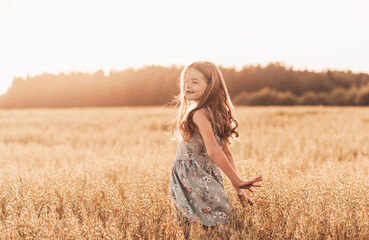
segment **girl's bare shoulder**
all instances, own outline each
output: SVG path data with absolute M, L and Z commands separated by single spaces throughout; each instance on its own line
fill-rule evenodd
M 196 110 L 193 115 L 193 120 L 196 121 L 210 121 L 210 114 L 203 108 Z
M 211 113 L 209 109 L 207 108 L 202 108 L 196 111 L 200 111 L 201 110 L 205 115 L 208 120 L 211 121 Z

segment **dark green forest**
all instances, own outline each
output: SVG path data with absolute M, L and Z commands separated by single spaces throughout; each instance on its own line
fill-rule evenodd
M 175 95 L 179 94 L 179 79 L 180 73 L 184 66 L 175 66 L 168 67 L 153 65 L 136 69 L 130 68 L 120 71 L 110 71 L 109 75 L 104 75 L 104 71 L 100 70 L 92 74 L 77 72 L 55 75 L 46 73 L 25 79 L 15 78 L 6 94 L 0 96 L 0 108 L 40 108 L 123 106 L 170 105 Z M 316 72 L 304 70 L 293 70 L 276 61 L 263 67 L 248 65 L 237 71 L 235 68 L 218 66 L 222 72 L 232 100 L 235 105 L 320 105 L 343 106 L 364 106 L 369 105 L 369 75 L 365 73 L 354 73 L 347 71 L 327 70 L 323 72 Z

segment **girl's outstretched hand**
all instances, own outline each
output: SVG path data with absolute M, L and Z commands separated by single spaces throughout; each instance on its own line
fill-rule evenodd
M 262 177 L 263 176 L 259 176 L 251 180 L 242 181 L 237 187 L 241 189 L 246 189 L 250 191 L 251 192 L 252 192 L 254 191 L 250 188 L 252 187 L 261 187 L 261 185 L 259 184 L 254 184 L 263 180 Z
M 254 204 L 252 200 L 246 196 L 246 195 L 242 189 L 235 187 L 235 189 L 243 207 L 245 207 L 245 203 L 247 203 L 251 205 L 252 206 Z
M 253 205 L 254 204 L 250 198 L 248 198 L 242 189 L 247 189 L 251 192 L 253 192 L 254 191 L 250 188 L 253 187 L 261 187 L 261 185 L 259 184 L 254 184 L 261 181 L 262 181 L 262 175 L 251 180 L 243 181 L 241 182 L 239 186 L 233 185 L 242 204 L 244 206 L 245 206 L 245 202 L 251 205 Z

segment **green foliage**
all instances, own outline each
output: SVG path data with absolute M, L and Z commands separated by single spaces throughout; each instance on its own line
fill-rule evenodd
M 350 105 L 349 102 L 349 96 L 346 90 L 340 87 L 335 89 L 329 94 L 329 99 L 330 105 L 339 105 L 343 106 L 344 105 Z
M 299 103 L 302 105 L 328 105 L 329 102 L 326 94 L 322 93 L 317 93 L 310 91 L 309 91 L 299 98 Z
M 278 93 L 279 98 L 278 101 L 279 105 L 296 105 L 297 103 L 297 97 L 293 94 L 291 92 L 287 91 L 288 92 L 282 92 Z
M 365 104 L 365 106 L 369 105 L 369 83 L 368 85 L 364 87 L 359 90 L 356 96 L 356 104 L 359 105 L 364 106 Z
M 248 105 L 252 106 L 259 105 L 261 106 L 266 105 L 321 105 L 344 106 L 356 105 L 365 106 L 369 106 L 369 84 L 360 88 L 352 87 L 347 90 L 341 87 L 335 88 L 329 92 L 319 92 L 309 91 L 305 93 L 301 96 L 297 96 L 289 91 L 285 92 L 280 92 L 273 90 L 269 88 L 264 88 L 258 91 L 254 92 L 243 92 L 233 98 L 233 103 L 237 105 Z
M 264 88 L 258 91 L 249 93 L 245 92 L 244 92 L 237 96 L 233 99 L 233 103 L 239 105 L 256 105 L 254 106 L 261 105 L 294 105 L 297 103 L 297 99 L 295 95 L 288 91 L 286 92 L 278 92 L 273 90 L 269 88 Z

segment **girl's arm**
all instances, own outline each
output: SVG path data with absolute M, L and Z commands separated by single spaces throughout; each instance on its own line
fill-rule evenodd
M 228 160 L 234 169 L 237 174 L 237 172 L 236 167 L 234 162 L 232 154 L 229 148 L 229 144 L 227 142 L 223 142 L 223 147 L 222 149 L 225 154 L 226 155 Z M 241 189 L 239 189 L 236 185 L 232 185 L 236 188 L 236 191 L 240 194 Z
M 242 205 L 245 206 L 244 203 L 249 203 L 247 204 L 253 205 L 254 204 L 252 200 L 249 198 L 247 196 L 243 191 L 242 189 L 237 187 L 238 186 L 233 185 L 241 202 Z M 237 172 L 233 158 L 231 151 L 230 151 L 228 142 L 224 142 L 223 145 L 223 151 L 227 157 L 228 159 L 228 160 L 236 172 Z
M 237 171 L 233 158 L 231 151 L 230 153 L 229 144 L 226 142 L 223 143 L 223 147 L 222 149 L 226 156 L 228 160 L 232 166 L 235 172 L 237 173 Z
M 207 152 L 210 158 L 218 165 L 231 181 L 234 186 L 240 186 L 243 181 L 240 178 L 232 165 L 223 151 L 219 146 L 215 138 L 213 130 L 210 122 L 203 111 L 199 110 L 193 114 L 193 120 L 197 127 L 204 141 Z

